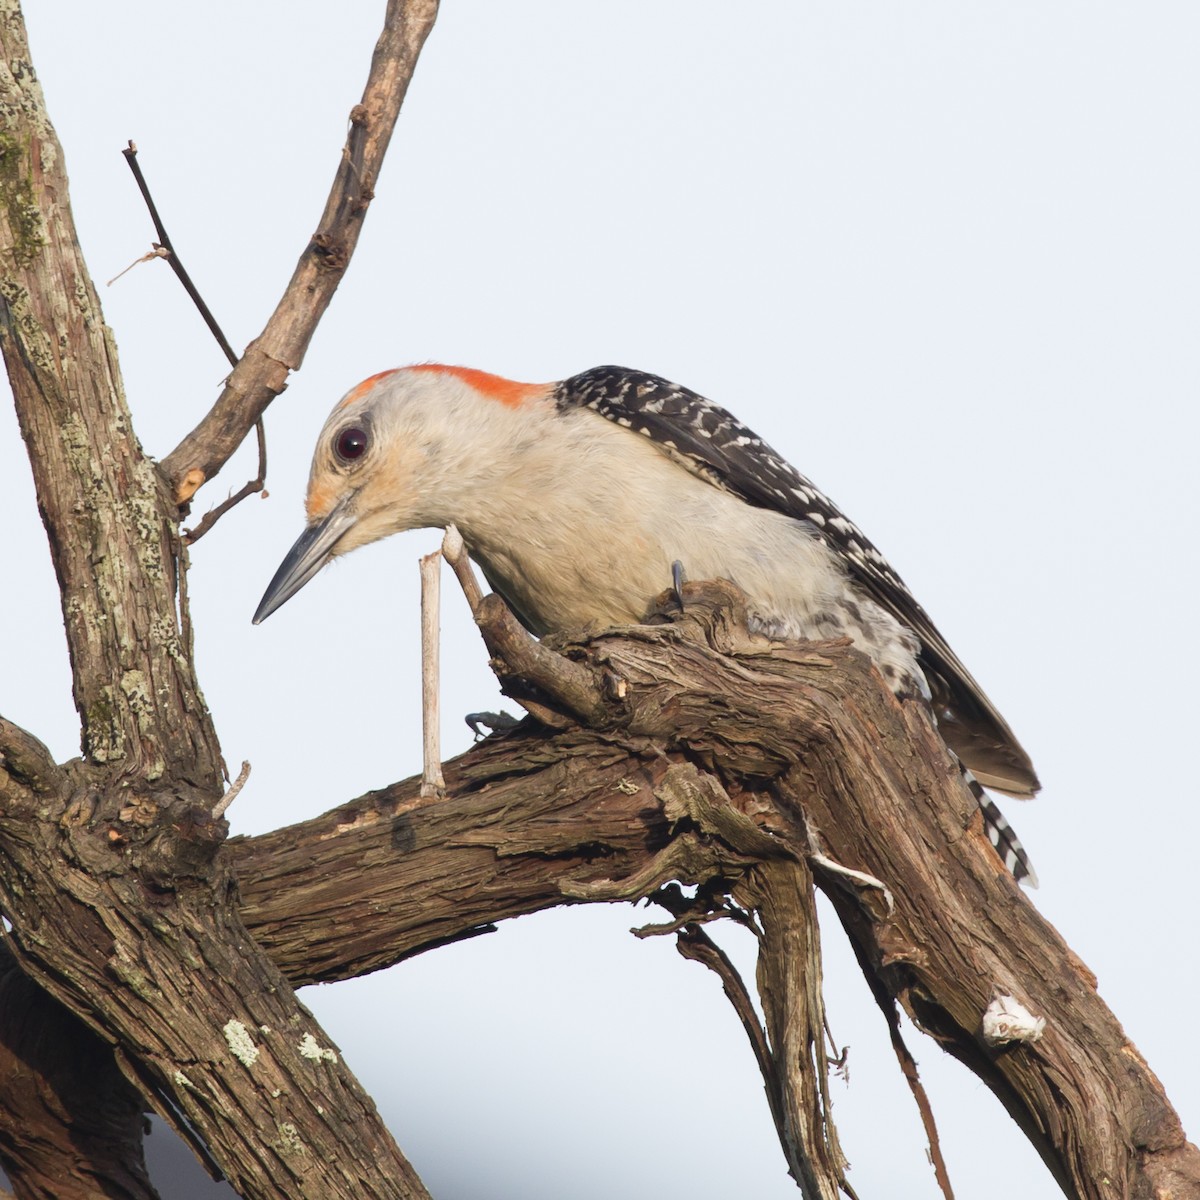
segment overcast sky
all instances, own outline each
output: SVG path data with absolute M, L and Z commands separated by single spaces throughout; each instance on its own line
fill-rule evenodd
M 1195 618 L 1200 280 L 1200 8 L 1191 2 L 820 3 L 689 0 L 446 0 L 409 94 L 356 258 L 299 374 L 267 415 L 270 499 L 246 501 L 194 550 L 191 583 L 199 672 L 230 763 L 252 760 L 254 776 L 230 812 L 234 832 L 259 833 L 419 771 L 417 561 L 438 535 L 411 533 L 359 552 L 327 571 L 259 629 L 249 623 L 260 594 L 302 526 L 302 494 L 313 442 L 329 408 L 356 381 L 383 368 L 432 358 L 540 382 L 611 361 L 664 374 L 730 407 L 829 493 L 886 553 L 1030 750 L 1045 786 L 1035 803 L 1005 805 L 1043 880 L 1035 902 L 1098 976 L 1101 993 L 1161 1078 L 1193 1136 L 1200 1125 L 1200 1043 L 1195 1026 L 1198 658 Z M 653 915 L 620 906 L 539 915 L 359 981 L 304 992 L 438 1200 L 704 1200 L 793 1197 L 751 1054 L 715 979 L 658 939 L 637 942 L 625 931 Z M 34 57 L 66 155 L 77 222 L 93 275 L 102 283 L 148 249 L 153 233 L 120 151 L 133 138 L 174 241 L 236 348 L 259 333 L 319 216 L 384 5 L 215 0 L 202 5 L 28 3 Z M 0 710 L 68 758 L 79 750 L 57 594 L 15 419 L 0 411 L 5 563 Z M 862 1198 L 935 1196 L 917 1116 L 835 919 L 824 910 L 829 1015 L 838 1042 L 851 1045 L 849 1083 L 833 1083 L 834 1111 Z M 142 445 L 164 456 L 214 400 L 227 366 L 164 263 L 149 263 L 102 292 Z M 962 1200 L 1057 1196 L 1048 1172 L 984 1085 L 909 1029 Z M 443 649 L 447 754 L 470 743 L 456 715 L 497 705 L 485 653 L 455 588 L 447 586 Z M 254 474 L 247 454 L 198 495 L 200 512 Z M 724 939 L 751 974 L 750 949 L 730 931 Z M 166 1166 L 163 1196 L 193 1194 Z

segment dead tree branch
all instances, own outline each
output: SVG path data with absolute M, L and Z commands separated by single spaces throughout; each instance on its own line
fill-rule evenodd
M 190 276 L 171 240 L 156 206 L 137 157 L 138 153 L 136 145 L 131 141 L 123 152 L 145 203 L 159 239 L 154 245 L 154 251 L 164 251 L 168 263 L 200 314 L 231 366 L 237 366 L 237 356 Z
M 769 646 L 744 634 L 734 597 L 718 588 L 714 608 L 689 584 L 687 607 L 672 626 L 631 628 L 565 647 L 577 667 L 626 681 L 625 697 L 611 702 L 603 730 L 548 733 L 523 725 L 446 764 L 447 798 L 421 805 L 416 780 L 370 795 L 316 820 L 234 845 L 247 924 L 289 975 L 300 980 L 344 978 L 479 930 L 498 919 L 572 900 L 650 894 L 664 879 L 699 861 L 671 848 L 683 834 L 705 843 L 708 867 L 750 905 L 754 874 L 739 875 L 747 860 L 720 834 L 676 827 L 661 798 L 673 761 L 715 771 L 739 821 L 750 817 L 783 862 L 806 859 L 809 821 L 834 859 L 883 879 L 895 899 L 892 913 L 879 890 L 851 888 L 840 875 L 817 873 L 874 981 L 921 1026 L 993 1089 L 1032 1139 L 1069 1196 L 1099 1200 L 1200 1187 L 1200 1155 L 1187 1141 L 1161 1087 L 1096 992 L 1094 979 L 1005 871 L 984 836 L 977 811 L 926 714 L 916 704 L 898 705 L 861 656 L 837 643 Z M 994 988 L 1016 996 L 1048 1025 L 1040 1042 L 1002 1047 L 988 1045 L 980 1025 Z
M 184 265 L 170 238 L 153 198 L 137 157 L 137 148 L 131 140 L 123 153 L 142 195 L 159 238 L 150 257 L 164 257 L 195 306 L 232 367 L 237 367 L 238 358 Z M 224 514 L 252 494 L 261 493 L 265 496 L 267 461 L 265 431 L 261 416 L 255 422 L 258 450 L 258 468 L 256 476 L 207 513 L 197 526 L 184 532 L 184 540 L 190 546 L 205 535 Z
M 690 950 L 704 945 L 695 932 L 718 912 L 738 913 L 759 932 L 763 1024 L 751 1033 L 789 1163 L 807 1193 L 825 1199 L 849 1190 L 828 1105 L 813 884 L 828 892 L 873 982 L 991 1087 L 1030 1136 L 1069 1195 L 1090 1200 L 1195 1193 L 1200 1165 L 1157 1081 L 1096 994 L 1092 977 L 1004 872 L 982 832 L 978 814 L 923 707 L 898 704 L 866 661 L 843 644 L 775 645 L 747 634 L 740 596 L 724 585 L 689 585 L 682 614 L 672 600 L 653 623 L 582 640 L 534 643 L 494 597 L 472 606 L 505 688 L 541 719 L 446 765 L 447 799 L 421 801 L 415 781 L 366 797 L 318 820 L 228 849 L 213 810 L 221 794 L 221 750 L 195 678 L 177 601 L 177 508 L 219 470 L 296 366 L 352 252 L 403 93 L 437 7 L 433 0 L 393 0 L 326 212 L 273 319 L 239 364 L 213 410 L 164 463 L 167 489 L 133 437 L 111 343 L 75 240 L 60 153 L 33 73 L 15 0 L 0 0 L 3 70 L 0 334 L 62 591 L 84 758 L 57 766 L 33 736 L 0 723 L 0 900 L 17 966 L 58 1004 L 30 1006 L 30 1021 L 67 1020 L 112 1049 L 81 1096 L 114 1111 L 117 1143 L 131 1139 L 132 1089 L 149 1100 L 248 1197 L 423 1197 L 425 1193 L 358 1084 L 293 993 L 291 982 L 348 977 L 548 905 L 658 894 L 675 879 L 701 888 L 696 908 L 676 910 Z M 980 1023 L 995 994 L 1012 997 L 1046 1024 L 1040 1040 L 996 1046 Z M 75 1175 L 111 1180 L 118 1166 L 70 1119 Z M 747 988 L 722 973 L 748 1033 Z M 35 1090 L 56 1074 L 54 1062 L 30 1063 Z M 147 1195 L 136 1164 L 124 1161 L 132 1194 Z M 49 1169 L 21 1156 L 31 1177 Z M 0 1120 L 0 1154 L 13 1137 Z
M 215 476 L 274 398 L 286 388 L 288 374 L 300 368 L 312 334 L 338 286 L 354 252 L 398 115 L 420 52 L 437 14 L 438 0 L 390 0 L 362 99 L 349 113 L 349 133 L 322 216 L 277 307 L 261 334 L 249 345 L 211 410 L 160 465 L 176 503 L 185 504 L 200 486 Z
M 261 416 L 255 423 L 255 429 L 258 446 L 258 470 L 256 476 L 209 511 L 204 516 L 193 528 L 185 529 L 182 536 L 186 545 L 191 546 L 205 535 L 225 513 L 253 494 L 261 494 L 265 499 L 267 495 L 265 487 L 267 467 L 267 455 L 265 430 Z

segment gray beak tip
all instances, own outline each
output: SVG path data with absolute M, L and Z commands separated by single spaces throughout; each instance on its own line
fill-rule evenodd
M 328 561 L 337 542 L 347 528 L 354 524 L 354 517 L 349 513 L 348 498 L 341 502 L 319 523 L 305 530 L 284 559 L 267 588 L 252 618 L 252 624 L 257 626 L 303 587 Z

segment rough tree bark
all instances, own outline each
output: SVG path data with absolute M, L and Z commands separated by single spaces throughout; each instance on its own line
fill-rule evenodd
M 82 758 L 59 768 L 30 737 L 8 727 L 1 746 L 5 788 L 0 823 L 0 903 L 13 928 L 10 945 L 21 970 L 110 1045 L 123 1076 L 246 1196 L 422 1196 L 426 1194 L 367 1097 L 279 972 L 248 935 L 238 914 L 223 821 L 212 816 L 222 792 L 220 747 L 193 670 L 177 604 L 179 503 L 190 489 L 167 479 L 140 451 L 122 392 L 115 350 L 77 245 L 61 153 L 30 60 L 18 5 L 8 0 L 0 8 L 4 66 L 0 86 L 0 244 L 5 254 L 0 296 L 0 339 L 60 585 L 82 739 Z M 412 68 L 436 11 L 434 0 L 391 4 L 363 101 L 351 114 L 351 132 L 321 231 L 302 257 L 295 282 L 237 383 L 242 407 L 264 405 L 302 354 L 308 335 L 346 265 Z M 231 452 L 229 425 L 219 401 L 202 457 L 183 446 L 184 476 L 199 486 Z M 15 1164 L 19 1193 L 41 1187 Z
M 539 717 L 446 765 L 446 797 L 423 800 L 413 779 L 281 832 L 225 844 L 219 742 L 195 677 L 177 595 L 180 507 L 218 470 L 295 368 L 350 256 L 403 92 L 437 8 L 433 0 L 393 0 L 327 208 L 282 303 L 208 415 L 158 469 L 141 453 L 121 391 L 115 353 L 74 238 L 61 159 L 30 65 L 15 0 L 0 0 L 5 65 L 0 82 L 0 335 L 62 590 L 84 754 L 57 765 L 34 736 L 0 720 L 0 907 L 13 928 L 0 969 L 0 1154 L 21 1196 L 153 1195 L 139 1155 L 143 1100 L 169 1120 L 247 1197 L 425 1196 L 371 1104 L 291 989 L 308 982 L 349 978 L 547 906 L 649 896 L 663 906 L 682 953 L 718 972 L 752 1043 L 790 1168 L 808 1196 L 851 1195 L 827 1107 L 814 887 L 830 895 L 880 1003 L 895 1003 L 991 1086 L 1033 1140 L 1068 1195 L 1086 1199 L 1200 1195 L 1200 1161 L 1152 1074 L 1096 994 L 1092 978 L 998 863 L 926 712 L 896 702 L 868 663 L 845 644 L 773 645 L 747 635 L 737 593 L 724 585 L 689 586 L 683 614 L 667 605 L 646 625 L 553 646 L 531 642 L 493 597 L 477 605 L 476 616 L 505 687 Z M 759 936 L 761 1026 L 742 982 L 704 931 L 718 917 L 746 922 Z M 998 1045 L 983 1035 L 980 1019 L 996 993 L 1015 997 L 1046 1024 L 1041 1040 Z
M 598 711 L 586 700 L 594 730 L 551 733 L 531 722 L 446 764 L 447 798 L 434 804 L 420 802 L 415 778 L 284 830 L 233 844 L 247 925 L 293 981 L 333 980 L 380 967 L 454 938 L 480 931 L 495 919 L 573 901 L 654 895 L 673 878 L 712 885 L 692 919 L 726 893 L 763 914 L 761 872 L 777 863 L 802 863 L 818 839 L 829 858 L 885 881 L 893 901 L 815 861 L 813 874 L 838 911 L 874 984 L 991 1087 L 1033 1140 L 1068 1196 L 1200 1196 L 1200 1155 L 1186 1140 L 1158 1082 L 1096 992 L 1094 978 L 1003 869 L 983 834 L 979 815 L 926 714 L 916 704 L 899 705 L 863 658 L 842 643 L 768 647 L 745 634 L 736 594 L 708 585 L 690 590 L 687 609 L 668 626 L 621 630 L 567 649 L 572 668 L 590 667 L 598 693 L 624 692 Z M 996 992 L 1014 996 L 1048 1024 L 1037 1043 L 990 1046 L 980 1020 Z M 671 779 L 684 763 L 717 777 L 726 804 L 771 838 L 764 846 L 741 824 L 721 818 L 721 803 L 697 804 L 681 814 Z M 796 958 L 764 935 L 763 973 L 769 994 L 794 968 Z M 516 693 L 532 678 L 541 700 L 564 689 L 524 662 Z

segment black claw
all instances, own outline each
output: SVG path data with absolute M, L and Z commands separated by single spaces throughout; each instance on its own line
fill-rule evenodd
M 466 714 L 465 721 L 475 736 L 476 741 L 487 736 L 489 732 L 501 732 L 515 727 L 519 722 L 517 718 L 505 712 L 490 712 L 486 711 Z
M 682 590 L 684 579 L 683 570 L 683 566 L 680 560 L 675 560 L 672 565 L 672 583 L 674 595 L 681 611 L 685 608 Z

